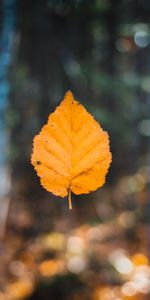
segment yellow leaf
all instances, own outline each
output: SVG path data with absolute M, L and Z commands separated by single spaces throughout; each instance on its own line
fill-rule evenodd
M 61 273 L 65 268 L 65 267 L 64 263 L 60 260 L 52 259 L 54 260 L 46 260 L 42 262 L 39 266 L 39 270 L 42 276 L 43 276 L 47 277 L 52 276 L 58 273 Z
M 137 253 L 132 256 L 132 261 L 135 266 L 149 265 L 149 260 L 147 256 L 146 256 L 142 253 Z
M 68 91 L 60 105 L 56 109 L 54 113 L 50 114 L 47 124 L 43 126 L 41 132 L 34 137 L 33 151 L 31 161 L 41 181 L 42 185 L 46 190 L 62 197 L 69 195 L 69 208 L 71 208 L 71 191 L 75 194 L 81 194 L 88 193 L 95 190 L 103 185 L 105 181 L 105 177 L 111 161 L 111 153 L 109 147 L 109 139 L 108 135 L 80 103 L 75 100 L 72 93 Z
M 19 300 L 24 299 L 28 297 L 32 294 L 34 287 L 33 288 L 33 283 L 29 280 L 22 278 L 23 279 L 12 283 L 8 285 L 7 290 L 8 294 L 10 298 L 8 299 L 15 300 Z

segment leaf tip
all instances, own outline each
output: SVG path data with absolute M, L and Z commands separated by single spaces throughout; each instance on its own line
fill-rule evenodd
M 70 101 L 74 100 L 74 98 L 73 94 L 71 90 L 68 90 L 65 94 L 64 99 L 68 100 L 72 100 Z

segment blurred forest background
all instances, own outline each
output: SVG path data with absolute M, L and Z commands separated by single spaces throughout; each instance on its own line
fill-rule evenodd
M 0 240 L 0 300 L 62 300 L 143 300 L 150 299 L 150 142 L 150 0 L 44 0 L 1 0 L 0 5 Z M 39 180 L 30 163 L 33 137 L 47 121 L 48 116 L 57 106 L 67 90 L 72 90 L 75 96 L 100 123 L 110 136 L 113 161 L 104 187 L 88 195 L 73 196 L 73 210 L 69 212 L 67 201 L 46 192 L 40 185 Z

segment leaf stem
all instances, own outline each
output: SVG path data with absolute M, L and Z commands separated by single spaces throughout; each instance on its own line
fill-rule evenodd
M 71 190 L 69 188 L 68 195 L 68 202 L 69 210 L 73 209 L 72 208 L 72 203 L 71 194 Z

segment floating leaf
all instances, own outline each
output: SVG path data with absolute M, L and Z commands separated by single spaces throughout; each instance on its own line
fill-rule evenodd
M 103 185 L 105 181 L 105 177 L 111 161 L 111 153 L 109 147 L 109 139 L 108 135 L 85 109 L 81 104 L 74 99 L 73 95 L 70 91 L 65 94 L 64 99 L 56 109 L 54 113 L 50 114 L 47 124 L 43 126 L 41 131 L 34 139 L 33 152 L 31 161 L 41 181 L 41 184 L 46 190 L 62 197 L 68 196 L 69 204 L 69 208 L 72 209 L 71 198 L 71 191 L 75 194 L 85 194 L 95 190 Z

